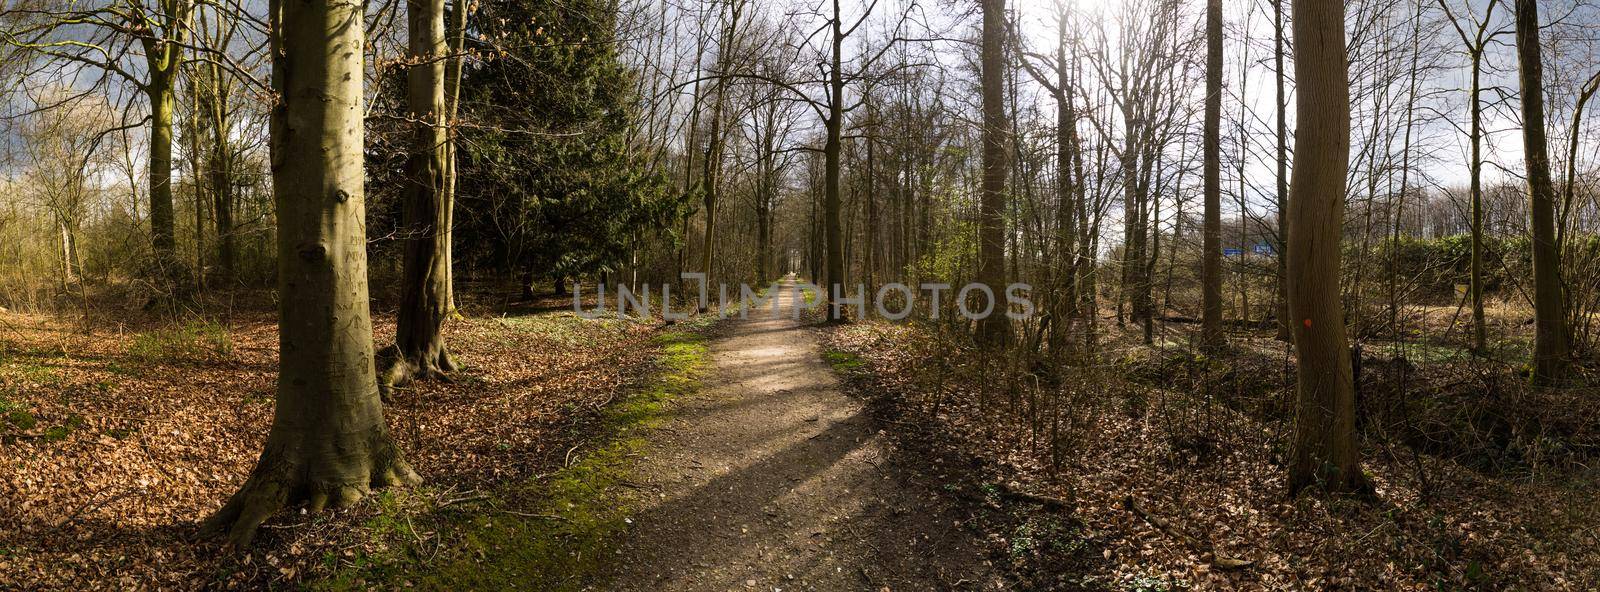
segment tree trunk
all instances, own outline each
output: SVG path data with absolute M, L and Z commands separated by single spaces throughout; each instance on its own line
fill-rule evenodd
M 706 154 L 703 164 L 703 203 L 706 220 L 702 248 L 701 272 L 706 274 L 705 285 L 710 286 L 714 260 L 716 211 L 718 192 L 718 175 L 721 165 L 721 127 L 725 97 L 725 86 L 719 80 L 716 99 L 713 104 Z M 725 44 L 723 51 L 728 49 Z
M 1072 103 L 1069 71 L 1066 56 L 1066 49 L 1069 42 L 1067 16 L 1062 14 L 1059 24 L 1056 52 L 1057 74 L 1056 96 L 1058 121 L 1056 138 L 1057 146 L 1057 191 L 1060 233 L 1058 251 L 1062 255 L 1061 261 L 1066 263 L 1063 281 L 1067 287 L 1063 311 L 1065 319 L 1054 324 L 1052 329 L 1069 335 L 1078 315 L 1081 286 L 1078 272 L 1085 254 L 1079 252 L 1076 234 L 1079 208 L 1075 201 L 1072 162 L 1076 149 L 1075 131 L 1077 122 Z
M 394 356 L 379 383 L 386 397 L 394 388 L 415 379 L 453 372 L 456 367 L 441 332 L 450 311 L 449 243 L 451 235 L 447 184 L 448 134 L 445 125 L 445 56 L 448 51 L 444 33 L 443 0 L 408 0 L 409 49 L 412 62 L 407 71 L 407 116 L 412 126 L 412 143 L 406 166 L 403 224 L 405 238 L 400 307 L 398 311 Z
M 719 76 L 714 87 L 716 97 L 713 103 L 703 171 L 703 194 L 706 219 L 703 247 L 701 270 L 706 276 L 705 285 L 710 288 L 714 262 L 716 210 L 718 195 L 723 143 L 721 127 L 723 123 L 727 89 L 726 74 L 732 62 L 735 36 L 743 3 L 736 1 L 730 4 L 730 19 L 719 44 L 716 72 Z M 705 311 L 703 302 L 701 312 Z
M 233 158 L 230 144 L 231 132 L 227 117 L 226 89 L 224 75 L 219 65 L 201 65 L 210 71 L 211 98 L 207 101 L 208 112 L 211 120 L 211 140 L 209 172 L 213 201 L 214 222 L 218 245 L 218 277 L 225 285 L 233 281 L 236 270 L 236 238 L 234 234 L 233 207 Z
M 188 141 L 187 157 L 191 175 L 190 179 L 194 210 L 195 267 L 194 284 L 197 293 L 203 293 L 205 288 L 205 268 L 204 209 L 206 189 L 205 185 L 210 184 L 209 175 L 201 175 L 202 163 L 199 147 L 200 125 L 199 111 L 202 104 L 198 87 L 198 76 L 191 71 L 191 79 L 188 87 L 191 104 L 187 126 L 184 131 Z
M 1346 180 L 1350 143 L 1350 107 L 1343 3 L 1314 0 L 1295 0 L 1293 30 L 1296 78 L 1298 83 L 1296 149 L 1289 208 L 1292 241 L 1288 244 L 1289 308 L 1294 320 L 1294 337 L 1298 356 L 1297 399 L 1293 458 L 1289 468 L 1289 490 L 1294 492 L 1318 484 L 1331 491 L 1351 491 L 1365 487 L 1354 439 L 1355 409 L 1352 372 L 1339 290 L 1340 249 Z
M 983 21 L 981 58 L 982 114 L 982 171 L 979 222 L 979 260 L 978 281 L 990 289 L 992 310 L 989 315 L 979 322 L 978 337 L 980 342 L 992 345 L 1003 344 L 1009 335 L 1009 319 L 1004 315 L 1005 235 L 1003 215 L 1006 209 L 1005 183 L 1008 170 L 1006 147 L 1008 129 L 1004 109 L 1004 78 L 1005 58 L 1004 44 L 1006 9 L 1004 0 L 982 0 Z
M 829 93 L 828 116 L 826 121 L 824 188 L 825 279 L 825 298 L 831 299 L 834 293 L 844 294 L 845 277 L 844 273 L 843 242 L 840 225 L 841 207 L 841 128 L 843 116 L 843 100 L 842 55 L 844 38 L 839 0 L 834 0 L 831 58 L 829 78 Z M 842 308 L 828 306 L 829 321 L 843 322 Z
M 1277 137 L 1276 162 L 1276 192 L 1278 239 L 1274 253 L 1277 268 L 1276 303 L 1275 314 L 1278 326 L 1277 339 L 1286 342 L 1291 341 L 1292 335 L 1288 311 L 1286 258 L 1284 253 L 1288 238 L 1287 208 L 1288 186 L 1288 174 L 1286 78 L 1284 68 L 1285 45 L 1284 36 L 1283 0 L 1274 0 L 1273 5 L 1275 36 L 1276 129 Z
M 872 98 L 870 91 L 866 98 L 867 120 L 867 128 L 864 132 L 866 148 L 864 205 L 866 212 L 864 241 L 865 245 L 864 282 L 869 294 L 876 288 L 875 273 L 878 263 L 877 245 L 879 232 L 878 225 L 878 215 L 875 192 L 875 137 L 875 122 L 871 103 Z
M 286 2 L 274 0 L 270 4 L 274 88 L 282 99 L 271 113 L 271 154 L 277 218 L 280 310 L 280 367 L 274 420 L 258 463 L 245 484 L 204 525 L 206 532 L 226 532 L 231 546 L 247 546 L 260 523 L 277 509 L 304 501 L 311 511 L 356 502 L 376 486 L 417 483 L 419 479 L 402 457 L 386 426 L 375 377 L 368 296 L 364 223 L 362 5 L 344 2 Z
M 1473 51 L 1472 59 L 1470 100 L 1471 120 L 1469 133 L 1471 146 L 1470 205 L 1470 296 L 1472 312 L 1473 340 L 1473 352 L 1480 355 L 1486 354 L 1486 325 L 1483 306 L 1483 208 L 1481 184 L 1481 173 L 1483 161 L 1481 156 L 1482 130 L 1481 86 L 1480 81 L 1483 56 L 1483 46 L 1479 44 Z
M 757 281 L 765 282 L 771 279 L 770 272 L 770 264 L 772 260 L 770 233 L 770 210 L 772 183 L 767 168 L 772 165 L 766 161 L 770 158 L 770 146 L 764 146 L 763 153 L 760 157 L 763 162 L 759 169 L 756 194 L 757 202 L 757 209 L 756 213 L 758 230 L 757 275 Z
M 175 219 L 171 185 L 172 169 L 173 119 L 176 106 L 173 71 L 153 68 L 150 72 L 146 94 L 151 106 L 150 149 L 148 175 L 152 240 L 156 262 L 163 277 L 169 280 L 176 280 L 178 262 L 175 244 Z
M 1533 383 L 1544 387 L 1565 379 L 1569 357 L 1569 348 L 1560 273 L 1560 248 L 1555 239 L 1555 196 L 1549 165 L 1543 100 L 1542 67 L 1537 3 L 1533 0 L 1515 0 L 1516 33 L 1523 126 L 1524 149 L 1529 192 L 1534 274 L 1534 299 L 1536 326 Z
M 1223 55 L 1222 41 L 1222 11 L 1221 0 L 1208 0 L 1206 24 L 1207 34 L 1207 56 L 1206 93 L 1203 146 L 1204 169 L 1202 285 L 1202 315 L 1201 344 L 1204 349 L 1215 351 L 1224 345 L 1222 317 L 1220 178 L 1220 131 Z
M 447 292 L 446 305 L 447 315 L 458 315 L 458 308 L 455 301 L 453 256 L 454 200 L 457 189 L 458 156 L 454 126 L 459 112 L 461 83 L 464 57 L 462 53 L 465 43 L 466 21 L 469 11 L 465 2 L 457 1 L 447 24 L 449 28 L 447 44 L 451 56 L 445 63 L 445 96 L 446 106 L 444 118 L 446 125 L 445 148 L 445 189 L 444 202 L 446 206 L 444 216 L 449 237 L 444 243 L 445 278 L 444 282 Z
M 66 220 L 62 218 L 58 222 L 61 238 L 62 269 L 61 284 L 63 294 L 68 293 L 70 285 L 75 277 L 73 265 L 74 257 L 74 233 Z

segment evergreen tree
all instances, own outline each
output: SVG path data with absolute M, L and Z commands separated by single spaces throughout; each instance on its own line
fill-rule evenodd
M 612 270 L 628 256 L 641 228 L 673 228 L 671 221 L 682 215 L 686 197 L 669 193 L 665 177 L 647 167 L 635 154 L 629 138 L 634 84 L 632 74 L 618 58 L 612 4 L 601 0 L 579 0 L 557 4 L 524 0 L 491 1 L 473 16 L 471 46 L 490 59 L 464 74 L 462 105 L 467 125 L 462 129 L 458 219 L 460 255 L 511 272 L 521 272 L 529 283 L 537 277 L 554 280 Z

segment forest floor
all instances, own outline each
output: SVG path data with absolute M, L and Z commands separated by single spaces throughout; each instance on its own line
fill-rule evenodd
M 468 317 L 449 324 L 448 338 L 465 369 L 449 381 L 431 381 L 400 391 L 386 410 L 392 432 L 427 483 L 417 488 L 382 492 L 357 507 L 312 514 L 284 511 L 265 524 L 253 550 L 236 554 L 195 536 L 195 524 L 239 486 L 256 458 L 271 419 L 277 339 L 273 315 L 265 309 L 185 320 L 101 315 L 87 332 L 67 316 L 4 313 L 0 330 L 0 590 L 181 589 L 891 590 L 1030 590 L 1595 589 L 1600 583 L 1600 427 L 1600 389 L 1583 386 L 1534 393 L 1513 362 L 1521 345 L 1505 343 L 1503 359 L 1462 357 L 1446 343 L 1373 344 L 1362 359 L 1361 446 L 1376 497 L 1286 496 L 1283 484 L 1293 360 L 1282 343 L 1241 331 L 1231 353 L 1212 358 L 1184 349 L 1183 326 L 1154 348 L 1108 322 L 1097 363 L 1046 368 L 1025 355 L 974 351 L 959 327 L 863 320 L 845 325 L 817 325 L 817 311 L 719 321 L 714 313 L 678 323 L 576 317 L 563 297 L 525 303 L 468 304 Z M 376 342 L 392 340 L 393 319 L 379 315 Z
M 446 589 L 459 573 L 517 579 L 516 572 L 495 573 L 473 563 L 498 545 L 495 536 L 548 542 L 519 546 L 518 562 L 537 566 L 536 555 L 562 571 L 575 561 L 560 544 L 574 543 L 564 530 L 581 521 L 584 533 L 623 522 L 621 517 L 595 511 L 579 520 L 543 520 L 551 499 L 583 498 L 617 474 L 607 469 L 627 450 L 602 437 L 661 415 L 661 400 L 688 389 L 685 374 L 697 359 L 700 325 L 671 327 L 612 318 L 586 321 L 571 313 L 568 299 L 547 299 L 530 303 L 469 305 L 469 317 L 449 323 L 446 336 L 463 368 L 451 381 L 428 381 L 399 391 L 385 410 L 393 435 L 426 483 L 420 488 L 381 492 L 353 508 L 310 514 L 290 509 L 268 520 L 248 553 L 225 552 L 215 540 L 196 538 L 196 524 L 238 488 L 254 464 L 271 421 L 275 393 L 277 330 L 270 304 L 178 321 L 131 312 L 113 315 L 105 305 L 86 332 L 72 315 L 0 313 L 0 590 L 260 589 L 271 588 L 356 589 L 415 587 Z M 392 341 L 393 318 L 375 317 L 376 343 Z
M 1390 359 L 1387 345 L 1368 349 L 1359 400 L 1363 469 L 1378 488 L 1373 498 L 1309 493 L 1291 498 L 1284 485 L 1292 422 L 1292 356 L 1266 332 L 1235 334 L 1233 351 L 1210 359 L 1180 345 L 1143 346 L 1136 327 L 1104 326 L 1101 362 L 1049 372 L 1022 358 L 974 352 L 956 332 L 926 325 L 864 321 L 822 330 L 826 353 L 853 366 L 852 387 L 898 414 L 898 426 L 929 447 L 974 457 L 974 479 L 1063 501 L 1059 508 L 1006 505 L 992 513 L 1012 521 L 980 520 L 1020 589 L 1195 590 L 1427 590 L 1450 589 L 1594 590 L 1600 583 L 1600 476 L 1595 467 L 1600 390 L 1588 386 L 1532 392 L 1516 367 L 1466 356 L 1415 363 Z
M 786 283 L 777 295 L 778 310 L 752 312 L 747 320 L 729 320 L 709 344 L 711 367 L 698 394 L 683 400 L 640 463 L 631 498 L 639 510 L 598 589 L 652 591 L 803 590 L 1007 590 L 967 515 L 942 487 L 950 484 L 921 469 L 924 460 L 897 448 L 863 403 L 846 395 L 805 323 L 794 313 L 795 295 Z

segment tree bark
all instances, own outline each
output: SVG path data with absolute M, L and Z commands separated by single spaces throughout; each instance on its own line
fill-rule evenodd
M 227 91 L 225 76 L 219 65 L 203 64 L 209 74 L 210 96 L 205 102 L 210 120 L 211 138 L 209 173 L 218 246 L 218 278 L 226 284 L 234 279 L 236 268 L 236 238 L 234 234 L 233 205 L 233 170 L 234 160 L 230 143 L 231 133 L 227 112 Z
M 1289 308 L 1294 320 L 1294 337 L 1298 359 L 1296 420 L 1293 456 L 1289 469 L 1289 488 L 1292 493 L 1317 484 L 1331 491 L 1350 491 L 1365 488 L 1354 439 L 1355 407 L 1352 371 L 1339 290 L 1340 249 L 1346 180 L 1350 147 L 1350 106 L 1343 3 L 1318 0 L 1294 0 L 1295 77 L 1298 83 L 1296 149 L 1288 214 L 1292 239 L 1288 246 Z
M 175 219 L 171 185 L 172 167 L 173 119 L 176 105 L 173 74 L 170 70 L 154 69 L 156 64 L 153 59 L 146 94 L 151 104 L 150 148 L 148 178 L 152 240 L 156 262 L 163 277 L 176 280 L 178 262 L 175 243 Z
M 1057 75 L 1055 94 L 1058 121 L 1056 138 L 1057 146 L 1057 184 L 1060 233 L 1058 250 L 1063 256 L 1061 260 L 1066 263 L 1064 282 L 1068 287 L 1063 310 L 1066 322 L 1055 322 L 1053 329 L 1068 335 L 1078 318 L 1081 287 L 1079 269 L 1086 254 L 1079 251 L 1076 232 L 1078 224 L 1077 215 L 1080 209 L 1075 200 L 1072 161 L 1077 150 L 1076 133 L 1077 121 L 1071 98 L 1071 83 L 1065 49 L 1069 43 L 1067 14 L 1063 13 L 1060 18 L 1056 51 Z
M 149 34 L 139 37 L 146 56 L 147 82 L 142 86 L 151 107 L 150 148 L 148 174 L 152 243 L 157 266 L 165 281 L 173 288 L 181 285 L 182 265 L 177 256 L 175 238 L 175 221 L 172 190 L 173 128 L 176 105 L 175 86 L 192 5 L 188 0 L 161 0 L 159 9 L 165 35 Z
M 832 40 L 829 77 L 828 112 L 826 126 L 823 212 L 824 216 L 825 258 L 824 282 L 827 286 L 824 297 L 831 299 L 834 293 L 844 294 L 845 276 L 840 218 L 841 214 L 841 130 L 843 115 L 843 100 L 842 55 L 845 36 L 842 27 L 842 16 L 839 0 L 833 0 Z M 842 307 L 828 306 L 829 321 L 840 322 L 845 320 L 842 314 Z
M 1524 147 L 1529 192 L 1534 274 L 1535 338 L 1533 384 L 1543 386 L 1558 383 L 1566 377 L 1570 355 L 1560 273 L 1560 245 L 1556 243 L 1555 218 L 1555 195 L 1550 170 L 1545 124 L 1538 8 L 1535 0 L 1515 0 L 1516 42 L 1519 64 Z
M 271 113 L 271 155 L 277 218 L 280 310 L 280 365 L 274 421 L 257 465 L 244 485 L 203 526 L 208 533 L 226 532 L 231 546 L 247 546 L 260 523 L 279 508 L 304 501 L 310 510 L 355 503 L 374 487 L 417 483 L 419 479 L 402 457 L 386 426 L 375 377 L 369 309 L 364 226 L 362 4 L 327 0 L 309 2 L 274 0 L 269 5 L 273 85 L 281 99 Z
M 1473 352 L 1482 355 L 1486 353 L 1486 326 L 1483 304 L 1483 206 L 1481 184 L 1481 173 L 1483 161 L 1481 155 L 1482 132 L 1481 85 L 1481 65 L 1483 57 L 1483 47 L 1480 43 L 1472 52 L 1470 101 L 1471 119 L 1469 132 L 1471 145 L 1470 205 L 1470 296 L 1472 312 L 1473 340 Z
M 1202 268 L 1202 315 L 1201 344 L 1204 349 L 1215 351 L 1224 345 L 1222 318 L 1220 175 L 1220 129 L 1223 57 L 1222 38 L 1222 0 L 1208 0 L 1206 24 L 1207 34 L 1207 53 L 1206 96 L 1203 145 L 1204 157 L 1203 249 Z
M 405 237 L 400 306 L 397 316 L 396 339 L 391 362 L 379 383 L 387 397 L 392 389 L 415 379 L 451 373 L 456 367 L 441 332 L 450 312 L 450 205 L 447 185 L 448 135 L 445 119 L 445 57 L 448 53 L 444 32 L 443 0 L 408 0 L 408 17 L 410 64 L 407 71 L 407 117 L 412 128 L 412 143 L 406 166 L 404 203 L 402 227 Z
M 1006 209 L 1005 185 L 1008 168 L 1006 149 L 1007 124 L 1004 109 L 1004 70 L 1005 0 L 982 0 L 983 21 L 981 58 L 982 114 L 982 174 L 980 194 L 978 282 L 987 285 L 994 299 L 1003 302 L 1005 267 L 1005 232 L 1003 215 Z M 978 338 L 980 342 L 992 345 L 1005 343 L 1009 333 L 1009 323 L 1001 303 L 992 301 L 993 311 L 979 323 Z
M 1285 54 L 1283 6 L 1284 0 L 1274 0 L 1275 50 L 1276 122 L 1277 143 L 1276 152 L 1276 189 L 1278 239 L 1274 253 L 1278 274 L 1276 290 L 1277 302 L 1275 312 L 1278 327 L 1277 340 L 1288 342 L 1292 340 L 1291 326 L 1287 305 L 1287 284 L 1288 278 L 1284 253 L 1288 238 L 1287 208 L 1288 188 L 1288 149 L 1286 82 L 1284 59 Z

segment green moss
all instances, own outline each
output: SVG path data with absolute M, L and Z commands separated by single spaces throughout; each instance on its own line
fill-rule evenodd
M 830 364 L 835 371 L 843 373 L 853 373 L 861 370 L 865 366 L 865 361 L 858 356 L 852 353 L 835 350 L 829 350 L 822 353 L 823 359 Z
M 33 428 L 37 423 L 36 419 L 27 409 L 13 409 L 6 414 L 6 419 L 8 423 L 20 430 L 28 430 Z
M 618 487 L 632 475 L 635 459 L 649 445 L 645 434 L 669 418 L 669 401 L 695 391 L 708 360 L 703 335 L 683 329 L 658 335 L 657 374 L 639 391 L 609 406 L 602 417 L 602 436 L 588 453 L 544 480 L 511 485 L 476 504 L 437 508 L 417 507 L 437 498 L 417 492 L 386 495 L 379 499 L 380 514 L 366 524 L 372 536 L 386 543 L 388 552 L 360 556 L 314 588 L 332 590 L 415 588 L 427 590 L 490 590 L 527 589 L 549 591 L 585 589 L 603 566 L 614 560 L 615 543 L 633 511 Z M 420 511 L 445 541 L 443 549 L 416 546 L 421 537 L 410 518 Z M 536 500 L 528 510 L 509 513 L 494 509 L 510 506 L 527 509 L 528 503 L 509 504 L 504 500 Z
M 47 429 L 43 434 L 44 440 L 53 442 L 65 440 L 71 432 L 72 428 L 65 425 L 58 425 Z

